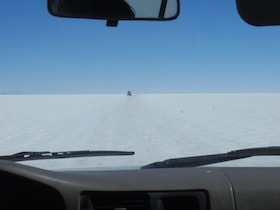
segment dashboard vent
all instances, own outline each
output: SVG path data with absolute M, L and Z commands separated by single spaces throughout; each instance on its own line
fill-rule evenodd
M 91 194 L 91 199 L 93 207 L 94 210 L 148 210 L 149 208 L 149 199 L 148 195 L 141 193 L 127 193 L 120 192 L 116 193 L 101 193 Z
M 82 192 L 81 197 L 80 210 L 209 210 L 208 193 L 204 191 L 178 191 L 176 192 Z
M 187 195 L 169 196 L 166 197 L 164 195 L 161 200 L 164 208 L 162 209 L 167 210 L 207 210 L 207 203 L 206 198 L 204 198 L 202 194 L 200 196 L 197 192 L 196 195 Z

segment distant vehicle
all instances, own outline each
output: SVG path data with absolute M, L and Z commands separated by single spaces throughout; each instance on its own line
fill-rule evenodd
M 127 94 L 127 96 L 132 96 L 132 95 L 131 91 L 128 91 Z

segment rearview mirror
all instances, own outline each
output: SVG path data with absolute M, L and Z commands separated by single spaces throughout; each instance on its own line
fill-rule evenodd
M 48 9 L 51 15 L 62 17 L 77 18 L 101 19 L 110 20 L 170 20 L 174 19 L 178 16 L 179 12 L 179 0 L 48 0 Z

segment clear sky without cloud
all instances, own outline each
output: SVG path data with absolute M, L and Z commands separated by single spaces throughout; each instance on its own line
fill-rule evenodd
M 236 10 L 235 1 L 223 0 L 181 0 L 181 12 L 179 18 L 174 21 L 164 22 L 120 22 L 118 28 L 107 28 L 105 21 L 55 18 L 48 14 L 46 0 L 15 0 L 2 2 L 0 10 L 0 93 L 19 92 L 28 94 L 79 93 L 124 93 L 129 90 L 136 93 L 190 93 L 221 92 L 280 92 L 280 27 L 254 27 L 247 24 L 240 18 Z

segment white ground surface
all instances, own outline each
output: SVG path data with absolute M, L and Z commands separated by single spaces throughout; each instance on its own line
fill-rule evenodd
M 124 95 L 0 95 L 0 155 L 6 155 L 24 151 L 55 151 L 78 150 L 122 150 L 135 151 L 135 156 L 78 158 L 58 160 L 47 160 L 24 162 L 26 164 L 52 169 L 67 168 L 80 168 L 118 166 L 138 166 L 169 158 L 227 152 L 227 151 L 251 147 L 280 146 L 280 94 L 174 94 L 170 95 L 164 94 L 141 94 L 128 97 Z M 220 164 L 224 166 L 280 166 L 280 157 L 259 157 Z

